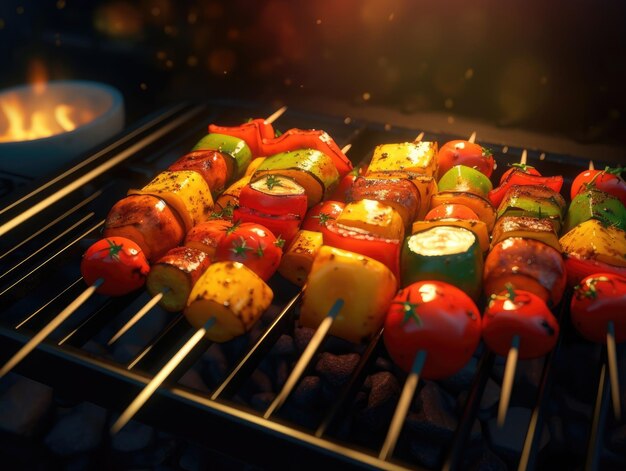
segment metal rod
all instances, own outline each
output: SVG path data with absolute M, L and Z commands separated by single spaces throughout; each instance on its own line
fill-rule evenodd
M 265 120 L 265 124 L 271 124 L 277 120 L 283 114 L 284 114 L 287 109 L 287 106 L 283 106 L 277 110 L 271 115 L 267 118 Z
M 470 136 L 468 140 L 468 142 L 473 143 L 475 143 L 476 138 L 477 134 L 475 130 Z
M 93 285 L 89 287 L 82 293 L 60 313 L 45 326 L 20 349 L 9 360 L 0 370 L 0 378 L 7 374 L 14 367 L 20 362 L 33 350 L 64 321 L 80 307 L 96 290 L 104 281 L 101 277 L 93 283 Z
M 512 390 L 515 377 L 515 373 L 517 365 L 519 352 L 520 336 L 518 335 L 514 335 L 511 342 L 511 346 L 508 353 L 505 367 L 500 400 L 498 408 L 497 425 L 501 428 L 505 423 Z
M 603 446 L 603 439 L 608 409 L 608 398 L 609 392 L 608 381 L 606 373 L 606 364 L 602 364 L 601 368 L 597 394 L 594 408 L 591 433 L 590 434 L 586 460 L 585 465 L 585 470 L 590 471 L 594 471 L 599 469 L 601 454 Z
M 111 428 L 111 434 L 115 434 L 121 430 L 141 408 L 171 373 L 185 358 L 194 347 L 199 343 L 210 328 L 214 325 L 216 321 L 215 317 L 211 317 L 202 328 L 198 329 L 194 334 L 172 357 L 136 397 L 118 418 Z
M 620 392 L 616 348 L 614 321 L 609 321 L 607 327 L 607 358 L 609 370 L 611 391 L 612 400 L 614 413 L 617 420 L 621 420 L 621 409 Z
M 266 411 L 263 417 L 267 420 L 284 403 L 299 380 L 327 334 L 335 319 L 341 310 L 344 304 L 344 300 L 339 297 L 335 302 L 324 319 L 318 327 L 315 333 L 299 359 L 280 392 L 275 398 Z
M 419 377 L 426 361 L 427 353 L 425 350 L 419 350 L 415 358 L 411 370 L 406 380 L 392 419 L 388 432 L 379 455 L 379 459 L 383 460 L 387 460 L 393 453 L 413 397 L 419 381 Z
M 163 297 L 165 293 L 161 291 L 154 296 L 121 328 L 115 333 L 107 343 L 108 346 L 110 346 L 115 342 L 123 335 L 132 327 L 152 309 Z

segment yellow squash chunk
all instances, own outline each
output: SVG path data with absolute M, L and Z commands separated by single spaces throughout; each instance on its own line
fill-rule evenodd
M 156 196 L 162 199 L 180 215 L 185 227 L 185 231 L 189 231 L 193 226 L 208 219 L 214 205 L 210 189 L 201 174 L 196 171 L 163 171 L 149 183 L 140 190 L 131 189 L 127 194 L 144 194 Z
M 215 205 L 217 210 L 222 211 L 229 206 L 233 207 L 238 206 L 239 202 L 239 196 L 242 189 L 245 186 L 249 183 L 251 179 L 251 175 L 247 175 L 232 183 L 216 200 Z
M 615 266 L 626 267 L 626 232 L 613 226 L 604 226 L 599 220 L 591 219 L 580 224 L 561 237 L 560 242 L 564 253 L 574 253 L 583 259 L 592 259 Z
M 555 229 L 554 223 L 549 219 L 542 219 L 530 217 L 521 217 L 505 216 L 499 218 L 495 224 L 492 234 L 492 240 L 491 245 L 492 247 L 501 241 L 509 237 L 519 237 L 529 239 L 534 239 L 542 242 L 561 252 L 561 247 Z
M 323 244 L 323 237 L 321 232 L 310 231 L 306 230 L 300 230 L 296 235 L 283 255 L 278 270 L 281 275 L 288 280 L 298 286 L 303 286 L 311 269 L 314 260 L 320 248 Z
M 347 204 L 342 212 L 337 219 L 337 223 L 347 227 L 365 230 L 380 237 L 391 239 L 404 240 L 404 223 L 401 216 L 393 207 L 375 200 L 367 199 L 361 200 Z
M 414 184 L 418 191 L 420 200 L 415 218 L 415 220 L 423 220 L 430 208 L 431 199 L 433 194 L 437 193 L 437 183 L 433 177 L 402 171 L 378 172 L 372 172 L 368 170 L 367 177 L 385 179 L 405 179 Z
M 486 223 L 488 231 L 492 232 L 496 219 L 496 211 L 488 200 L 478 195 L 470 193 L 451 191 L 438 193 L 432 196 L 430 205 L 431 209 L 443 204 L 455 203 L 464 205 L 470 208 L 479 216 L 480 220 Z
M 483 254 L 487 253 L 490 247 L 489 236 L 489 232 L 487 229 L 487 225 L 482 220 L 475 220 L 452 218 L 440 218 L 426 221 L 415 221 L 412 226 L 412 234 L 437 226 L 449 226 L 460 227 L 469 230 L 476 236 Z
M 437 174 L 438 166 L 436 158 L 438 151 L 438 147 L 436 142 L 430 142 L 423 141 L 419 142 L 408 142 L 378 145 L 375 149 L 372 159 L 368 168 L 368 172 L 374 173 L 396 171 L 401 171 L 433 177 Z
M 189 322 L 196 328 L 202 327 L 214 316 L 215 322 L 205 336 L 214 342 L 225 342 L 248 332 L 270 305 L 273 298 L 273 293 L 270 287 L 257 275 L 240 262 L 218 262 L 211 265 L 198 280 L 191 291 L 184 314 Z
M 388 308 L 397 290 L 397 280 L 390 270 L 383 264 L 371 258 L 347 251 L 323 245 L 315 259 L 306 283 L 300 314 L 300 322 L 303 326 L 315 328 L 322 322 L 337 299 L 343 299 L 344 305 L 332 325 L 329 333 L 355 343 L 367 341 L 381 328 Z
M 244 176 L 251 177 L 254 173 L 263 162 L 266 158 L 267 157 L 256 157 L 258 158 L 254 158 L 247 168 Z

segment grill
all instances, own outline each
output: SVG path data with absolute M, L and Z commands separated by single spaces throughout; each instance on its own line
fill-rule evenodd
M 406 430 L 401 434 L 396 452 L 387 461 L 377 458 L 391 419 L 391 411 L 383 417 L 384 427 L 365 439 L 350 424 L 359 412 L 359 398 L 368 374 L 379 370 L 385 355 L 380 332 L 369 344 L 357 348 L 358 358 L 349 374 L 307 421 L 288 413 L 290 401 L 265 420 L 260 409 L 241 398 L 256 370 L 271 356 L 283 334 L 295 333 L 299 291 L 277 275 L 270 283 L 275 295 L 274 303 L 255 331 L 244 339 L 232 341 L 227 347 L 235 361 L 206 392 L 190 387 L 179 381 L 213 347 L 207 339 L 200 342 L 138 413 L 137 419 L 208 447 L 268 469 L 291 466 L 297 461 L 299 467 L 340 466 L 347 469 L 421 469 L 426 466 L 461 469 L 476 461 L 476 441 L 493 440 L 494 431 L 485 426 L 476 430 L 482 402 L 503 363 L 481 347 L 457 396 L 457 420 L 443 444 L 441 457 L 433 464 L 416 459 Z M 182 104 L 159 113 L 50 180 L 13 193 L 4 200 L 0 214 L 0 306 L 0 361 L 5 361 L 85 289 L 79 271 L 80 255 L 98 235 L 109 208 L 132 187 L 140 187 L 184 153 L 206 132 L 207 123 L 237 124 L 252 116 L 264 116 L 274 111 L 267 106 L 229 101 L 196 105 Z M 178 349 L 194 334 L 182 315 L 169 315 L 155 308 L 111 349 L 106 348 L 107 339 L 148 301 L 148 294 L 140 292 L 118 298 L 92 297 L 16 368 L 16 372 L 50 385 L 67 396 L 89 401 L 121 412 Z M 615 425 L 611 414 L 605 350 L 580 341 L 570 324 L 564 302 L 558 312 L 563 328 L 557 348 L 545 358 L 532 362 L 535 381 L 520 392 L 518 376 L 511 403 L 526 404 L 532 414 L 515 429 L 524 436 L 522 448 L 507 456 L 507 462 L 523 470 L 541 466 L 578 464 L 584 459 L 588 469 L 597 469 L 605 459 L 623 465 L 626 457 L 605 451 L 606 432 Z M 356 163 L 368 158 L 376 144 L 413 139 L 421 131 L 377 122 L 351 120 L 290 109 L 277 125 L 281 130 L 293 127 L 326 129 L 340 145 L 352 144 L 349 156 Z M 553 445 L 557 437 L 543 438 L 544 425 L 560 415 L 559 405 L 564 396 L 580 388 L 584 405 L 593 411 L 584 431 L 586 447 Z M 527 158 L 547 175 L 561 173 L 566 177 L 566 192 L 573 176 L 588 165 L 587 159 L 532 150 Z M 502 174 L 505 161 L 517 161 L 523 149 L 484 144 L 492 148 Z M 458 137 L 426 132 L 424 139 L 442 142 Z M 566 366 L 582 356 L 588 360 L 574 373 Z M 331 350 L 333 339 L 326 339 L 319 351 Z M 622 365 L 626 364 L 623 349 L 618 349 Z M 303 373 L 312 371 L 314 360 Z

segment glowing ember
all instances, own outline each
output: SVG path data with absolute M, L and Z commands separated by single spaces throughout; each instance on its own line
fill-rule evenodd
M 30 107 L 20 101 L 17 95 L 9 95 L 0 100 L 0 142 L 24 141 L 42 138 L 74 130 L 78 124 L 91 121 L 95 116 L 94 112 L 84 111 L 80 112 L 74 107 L 63 103 L 44 103 L 52 100 L 45 100 L 42 106 L 38 106 L 36 110 L 29 109 Z

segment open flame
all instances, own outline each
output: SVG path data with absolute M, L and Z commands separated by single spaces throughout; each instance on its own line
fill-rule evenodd
M 46 88 L 47 76 L 44 66 L 36 60 L 31 66 L 29 75 L 32 86 L 32 96 L 25 100 L 22 93 L 7 93 L 0 97 L 0 142 L 12 142 L 39 139 L 74 130 L 79 124 L 83 124 L 92 120 L 96 117 L 94 111 L 87 109 L 81 109 L 64 102 L 62 98 L 57 96 Z

